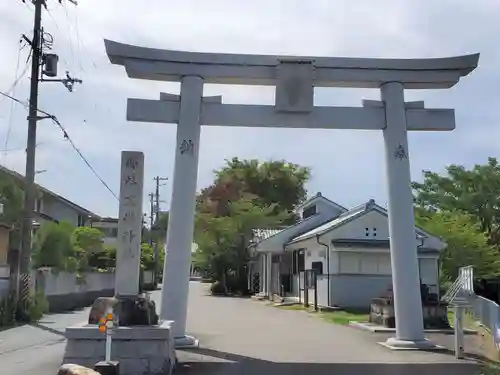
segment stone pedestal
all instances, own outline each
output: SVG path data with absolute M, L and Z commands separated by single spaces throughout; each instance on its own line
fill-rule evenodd
M 154 326 L 141 326 L 119 327 L 115 329 L 112 337 L 111 360 L 120 362 L 120 375 L 157 375 L 171 374 L 176 363 L 176 357 L 174 347 L 174 341 L 171 329 L 171 322 L 164 322 L 160 325 Z M 105 335 L 99 331 L 98 326 L 84 323 L 66 328 L 65 334 L 67 341 L 63 360 L 64 364 L 71 363 L 93 368 L 95 364 L 105 359 Z
M 158 325 L 158 316 L 156 312 L 156 307 L 154 301 L 150 299 L 148 295 L 144 294 L 143 295 L 126 297 L 122 296 L 118 297 L 100 297 L 95 300 L 90 310 L 88 324 L 98 325 L 100 319 L 103 318 L 110 308 L 115 318 L 115 324 L 122 326 L 133 326 Z
M 396 328 L 396 323 L 394 307 L 392 299 L 382 297 L 373 299 L 370 308 L 369 322 L 389 328 Z M 424 329 L 448 329 L 450 328 L 447 316 L 447 308 L 446 304 L 430 301 L 424 301 L 422 304 L 423 323 Z

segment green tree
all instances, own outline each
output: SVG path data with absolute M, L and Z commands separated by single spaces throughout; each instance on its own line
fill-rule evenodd
M 159 215 L 159 219 L 157 223 L 155 222 L 152 228 L 145 228 L 143 235 L 143 242 L 149 243 L 150 241 L 154 242 L 158 242 L 161 246 L 165 243 L 168 226 L 169 212 L 160 212 Z
M 251 196 L 254 203 L 263 207 L 273 206 L 277 215 L 283 212 L 290 212 L 290 223 L 294 219 L 291 214 L 293 208 L 305 200 L 307 193 L 305 185 L 310 177 L 310 169 L 305 167 L 290 163 L 283 160 L 262 162 L 255 160 L 241 160 L 237 158 L 226 160 L 226 165 L 219 170 L 215 171 L 215 182 L 207 188 L 202 190 L 198 200 L 198 209 L 205 212 L 210 212 L 218 216 L 228 215 L 229 203 L 238 199 Z
M 496 158 L 489 158 L 485 165 L 476 165 L 469 170 L 460 165 L 451 165 L 446 168 L 446 176 L 430 171 L 424 171 L 424 182 L 413 182 L 413 186 L 416 207 L 420 214 L 442 211 L 458 211 L 468 215 L 479 223 L 479 230 L 485 233 L 492 244 L 499 244 L 500 216 L 500 166 Z
M 79 268 L 82 270 L 96 268 L 106 268 L 107 260 L 107 255 L 104 249 L 104 234 L 100 229 L 84 226 L 75 228 L 71 236 L 71 242 L 77 257 L 79 264 Z
M 212 185 L 202 190 L 197 199 L 197 216 L 195 234 L 195 240 L 198 245 L 198 251 L 194 254 L 195 266 L 207 271 L 215 279 L 225 284 L 237 284 L 234 289 L 242 290 L 246 283 L 247 245 L 252 236 L 252 229 L 293 223 L 295 219 L 292 211 L 295 206 L 305 200 L 306 196 L 305 184 L 310 176 L 310 169 L 282 161 L 260 162 L 256 160 L 242 160 L 234 158 L 226 161 L 226 165 L 215 173 L 215 179 Z
M 19 249 L 20 247 L 20 229 L 22 216 L 23 192 L 18 185 L 16 185 L 10 177 L 4 174 L 0 174 L 0 202 L 3 206 L 3 213 L 0 220 L 6 224 L 10 225 L 13 228 L 10 234 L 9 247 Z
M 105 265 L 104 269 L 115 268 L 116 266 L 116 253 L 117 251 L 116 246 L 110 245 L 104 245 L 103 248 L 102 260 Z
M 417 216 L 416 223 L 424 229 L 440 237 L 448 245 L 441 255 L 441 271 L 442 281 L 454 281 L 458 275 L 458 269 L 463 266 L 473 265 L 474 269 L 474 273 L 476 277 L 481 278 L 500 276 L 500 255 L 498 251 L 488 243 L 488 239 L 486 235 L 480 231 L 480 227 L 476 220 L 472 219 L 469 215 L 459 212 L 442 211 L 422 216 Z
M 230 275 L 235 288 L 241 290 L 246 284 L 246 275 L 245 268 L 248 261 L 247 245 L 252 236 L 252 229 L 280 224 L 288 216 L 288 212 L 283 212 L 279 215 L 276 214 L 276 206 L 272 205 L 265 207 L 258 206 L 253 200 L 241 199 L 230 203 L 228 216 L 215 217 L 206 213 L 201 213 L 197 215 L 195 238 L 198 248 L 194 256 L 196 266 L 207 270 L 215 280 L 219 280 L 226 284 Z
M 71 235 L 74 227 L 69 223 L 63 222 L 58 223 L 54 222 L 44 222 L 37 231 L 34 237 L 33 256 L 33 265 L 35 268 L 44 267 L 51 267 L 57 270 L 62 271 L 74 272 L 78 265 L 78 260 L 71 241 Z
M 198 245 L 198 248 L 194 255 L 195 262 L 196 266 L 206 270 L 209 275 L 216 280 L 225 280 L 226 275 L 230 267 L 230 253 L 234 246 L 235 241 L 234 226 L 231 217 L 216 217 L 206 214 L 199 214 L 197 217 L 195 236 L 195 241 Z
M 148 246 L 150 245 L 146 243 L 141 243 L 141 267 L 145 270 L 154 270 L 155 266 L 154 251 L 154 247 Z M 162 268 L 163 263 L 164 259 L 164 255 L 163 246 L 159 246 L 159 267 Z

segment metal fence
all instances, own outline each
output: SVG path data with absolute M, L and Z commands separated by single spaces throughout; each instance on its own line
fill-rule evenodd
M 480 322 L 483 327 L 490 331 L 490 332 L 497 347 L 500 343 L 499 331 L 500 327 L 500 306 L 495 302 L 490 300 L 483 297 L 477 296 L 475 300 L 472 308 L 472 312 L 474 319 Z

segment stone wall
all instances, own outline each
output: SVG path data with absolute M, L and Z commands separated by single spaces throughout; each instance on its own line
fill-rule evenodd
M 50 312 L 61 312 L 89 306 L 99 297 L 114 296 L 114 272 L 94 272 L 82 273 L 79 277 L 77 274 L 64 272 L 53 272 L 49 267 L 33 271 L 32 279 L 36 281 L 37 287 L 42 290 L 49 303 Z M 143 277 L 145 290 L 154 290 L 155 288 L 153 281 L 152 271 L 143 271 Z M 10 285 L 9 277 L 3 278 L 0 272 L 0 299 L 9 293 Z
M 37 287 L 43 291 L 49 303 L 50 312 L 60 312 L 90 306 L 97 297 L 114 296 L 114 272 L 90 272 L 79 275 L 72 273 L 61 272 L 55 273 L 48 269 L 40 269 L 36 271 L 36 281 Z
M 143 270 L 145 271 L 141 271 L 142 283 L 144 290 L 149 291 L 153 290 L 157 287 L 156 286 L 154 282 L 154 274 L 152 270 Z
M 386 292 L 392 284 L 392 277 L 389 275 L 383 275 L 339 274 L 330 276 L 331 288 L 330 286 L 331 295 L 330 306 L 339 306 L 343 308 L 349 308 L 367 310 L 370 308 L 372 299 L 380 296 Z
M 120 362 L 120 375 L 135 375 L 139 374 L 162 375 L 170 375 L 176 363 L 176 356 L 171 328 L 171 322 L 167 321 L 158 326 L 143 326 L 117 327 L 114 331 L 112 337 L 111 359 Z M 63 360 L 64 364 L 71 363 L 93 368 L 96 363 L 105 359 L 105 336 L 99 331 L 97 325 L 79 324 L 66 329 L 65 334 L 67 340 Z
M 6 279 L 0 278 L 0 299 L 1 299 L 7 295 L 9 293 L 10 283 L 9 279 Z

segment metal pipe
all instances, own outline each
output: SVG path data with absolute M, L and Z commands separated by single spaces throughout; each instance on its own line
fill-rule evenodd
M 320 234 L 316 235 L 316 241 L 319 245 L 324 246 L 326 250 L 327 274 L 327 301 L 329 307 L 330 305 L 331 298 L 330 295 L 330 257 L 329 252 L 330 254 L 330 249 L 329 245 L 324 243 L 320 242 Z

